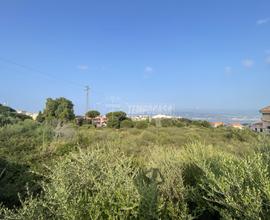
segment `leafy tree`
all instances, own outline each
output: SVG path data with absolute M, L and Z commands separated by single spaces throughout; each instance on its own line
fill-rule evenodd
M 40 110 L 36 119 L 36 121 L 41 123 L 45 121 L 45 117 L 43 113 L 42 113 Z
M 75 116 L 73 108 L 73 103 L 69 100 L 62 97 L 60 98 L 54 99 L 48 98 L 46 104 L 46 106 L 44 112 L 44 116 L 46 120 L 58 119 L 64 121 L 69 121 L 75 118 Z
M 116 118 L 108 118 L 107 127 L 111 128 L 115 128 L 119 129 L 120 128 L 120 124 L 121 122 Z
M 127 118 L 127 114 L 125 112 L 121 111 L 117 111 L 115 112 L 110 112 L 106 114 L 106 117 L 109 118 L 116 118 L 120 120 L 121 121 L 125 120 Z
M 56 116 L 55 113 L 57 109 L 57 100 L 53 100 L 52 98 L 48 98 L 46 102 L 46 106 L 44 111 L 44 115 L 46 119 L 51 119 L 55 117 Z
M 126 118 L 127 120 L 127 114 L 125 112 L 121 111 L 116 111 L 118 112 L 111 112 L 106 114 L 107 119 L 108 117 L 108 122 L 107 126 L 113 128 L 120 128 L 120 126 L 121 122 L 125 120 Z
M 88 111 L 86 114 L 86 116 L 90 118 L 94 118 L 98 116 L 100 116 L 100 112 L 96 110 L 90 110 L 92 111 Z

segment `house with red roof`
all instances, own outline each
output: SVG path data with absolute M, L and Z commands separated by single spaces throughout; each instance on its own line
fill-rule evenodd
M 268 106 L 260 110 L 261 115 L 262 113 L 262 119 L 261 117 L 262 122 L 262 126 L 263 132 L 270 133 L 270 106 Z

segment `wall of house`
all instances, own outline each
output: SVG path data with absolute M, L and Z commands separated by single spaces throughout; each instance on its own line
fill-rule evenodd
M 264 113 L 262 117 L 263 125 L 264 132 L 269 133 L 270 133 L 270 113 Z
M 263 127 L 264 129 L 268 129 L 270 132 L 270 122 L 263 122 Z
M 266 121 L 270 122 L 270 113 L 264 113 L 262 116 L 262 120 L 265 121 Z
M 264 132 L 266 133 L 270 133 L 270 113 L 266 114 L 263 114 L 262 119 Z

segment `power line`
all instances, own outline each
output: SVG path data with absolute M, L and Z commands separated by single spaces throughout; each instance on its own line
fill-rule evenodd
M 0 57 L 0 60 L 3 62 L 11 64 L 27 70 L 32 72 L 34 75 L 38 75 L 46 78 L 47 79 L 55 81 L 62 82 L 73 85 L 74 86 L 82 88 L 84 86 L 78 83 L 75 83 L 75 82 L 64 79 L 61 79 L 61 80 L 54 77 L 44 71 L 39 70 L 28 65 L 22 64 L 21 64 L 10 59 L 5 59 L 7 58 Z
M 89 109 L 89 96 L 90 88 L 87 84 L 87 86 L 71 81 L 64 79 L 58 79 L 54 77 L 46 72 L 35 68 L 28 65 L 22 64 L 10 59 L 5 58 L 1 56 L 0 57 L 0 61 L 19 67 L 26 70 L 31 71 L 30 75 L 31 74 L 35 75 L 40 76 L 49 80 L 55 81 L 63 83 L 63 82 L 67 84 L 75 86 L 81 88 L 86 88 L 84 89 L 86 92 L 86 113 Z M 97 94 L 107 97 L 107 95 L 102 91 L 94 90 L 94 93 Z

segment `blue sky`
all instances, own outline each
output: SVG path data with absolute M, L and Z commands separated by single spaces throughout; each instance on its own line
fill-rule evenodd
M 63 96 L 72 100 L 77 113 L 82 113 L 85 109 L 85 98 L 84 85 L 90 85 L 90 106 L 104 111 L 109 108 L 133 105 L 173 105 L 180 109 L 257 109 L 270 103 L 270 1 L 248 0 L 130 0 L 65 1 L 2 0 L 0 4 L 0 102 L 5 102 L 16 108 L 37 111 L 43 108 L 46 98 Z

